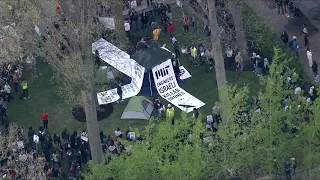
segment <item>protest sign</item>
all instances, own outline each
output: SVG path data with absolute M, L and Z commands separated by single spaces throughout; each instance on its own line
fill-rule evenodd
M 100 39 L 100 40 L 92 44 L 92 53 L 96 53 L 96 49 L 99 53 L 99 57 L 104 61 L 123 73 L 130 77 L 131 77 L 131 83 L 123 86 L 121 86 L 123 94 L 122 95 L 122 99 L 126 99 L 137 95 L 140 91 L 142 86 L 145 68 L 135 61 L 136 60 L 131 59 L 129 55 L 118 48 L 104 39 Z M 117 101 L 120 97 L 117 92 L 116 88 L 110 90 L 98 93 L 97 94 L 98 101 L 99 105 L 104 104 L 108 104 Z
M 181 88 L 178 85 L 171 60 L 170 59 L 166 61 L 157 66 L 152 69 L 155 85 L 157 89 L 160 96 L 168 101 L 180 109 L 186 112 L 190 112 L 195 108 L 199 108 L 205 105 L 205 103 L 204 103 Z
M 132 67 L 131 67 L 134 61 L 134 60 L 130 58 L 130 55 L 115 46 L 107 41 L 103 39 L 101 39 L 96 42 L 92 44 L 92 53 L 95 54 L 97 49 L 99 54 L 99 58 L 100 58 L 104 61 L 123 73 L 130 77 L 132 76 Z
M 142 86 L 145 68 L 139 65 L 137 62 L 133 61 L 132 62 L 132 69 L 131 83 L 123 86 L 121 86 L 123 94 L 122 95 L 122 99 L 126 99 L 137 95 L 140 91 Z M 117 93 L 117 89 L 116 88 L 103 92 L 97 93 L 98 102 L 100 105 L 103 104 L 108 104 L 116 101 L 119 99 L 119 95 Z

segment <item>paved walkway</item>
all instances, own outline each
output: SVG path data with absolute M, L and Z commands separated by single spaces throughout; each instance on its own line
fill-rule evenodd
M 278 15 L 277 8 L 272 8 L 276 6 L 270 6 L 269 2 L 266 3 L 266 0 L 245 0 L 245 2 L 259 17 L 262 21 L 266 24 L 280 37 L 282 31 L 286 30 L 289 36 L 290 40 L 292 40 L 292 36 L 297 36 L 299 41 L 300 45 L 304 45 L 303 37 L 300 34 L 302 30 L 302 24 L 306 23 L 309 31 L 309 46 L 313 52 L 313 59 L 317 61 L 318 65 L 320 65 L 320 59 L 317 57 L 320 57 L 320 34 L 318 31 L 314 31 L 314 26 L 304 17 L 297 19 L 293 18 L 289 18 L 283 15 Z M 314 83 L 314 78 L 311 67 L 309 69 L 308 62 L 306 52 L 306 48 L 301 48 L 299 55 L 300 62 L 306 74 L 310 78 L 310 82 Z

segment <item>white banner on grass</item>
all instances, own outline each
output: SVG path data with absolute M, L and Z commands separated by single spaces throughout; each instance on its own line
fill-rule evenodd
M 191 112 L 194 108 L 199 108 L 205 105 L 205 103 L 204 103 L 181 88 L 178 85 L 175 74 L 173 68 L 171 60 L 168 60 L 157 66 L 152 69 L 154 80 L 156 87 L 160 96 L 168 101 L 180 109 L 187 112 Z
M 99 53 L 99 57 L 104 61 L 123 73 L 130 77 L 131 77 L 132 71 L 132 62 L 137 62 L 129 57 L 131 56 L 115 46 L 104 39 L 102 38 L 96 42 L 92 44 L 92 51 L 93 55 L 97 49 Z
M 180 74 L 179 75 L 181 80 L 184 80 L 189 78 L 192 77 L 191 75 L 184 66 L 180 66 L 179 68 L 180 70 Z
M 131 80 L 132 78 L 131 83 L 123 86 L 122 87 L 123 94 L 122 95 L 122 99 L 126 99 L 137 95 L 140 91 L 142 86 L 145 69 L 145 68 L 138 64 L 137 62 L 133 61 L 132 60 L 131 69 L 132 73 Z M 97 93 L 97 97 L 99 105 L 104 104 L 108 104 L 116 101 L 120 98 L 118 94 L 117 93 L 117 89 L 116 88 L 103 92 Z
M 122 95 L 122 99 L 126 99 L 137 95 L 140 91 L 142 86 L 145 69 L 138 63 L 134 60 L 130 58 L 130 55 L 115 46 L 104 39 L 101 39 L 96 42 L 92 44 L 92 53 L 94 53 L 98 50 L 100 58 L 107 63 L 128 76 L 132 79 L 131 83 L 123 86 L 122 87 L 123 94 Z M 99 105 L 104 104 L 108 104 L 116 101 L 120 98 L 117 93 L 117 89 L 115 88 L 110 90 L 98 93 L 97 94 L 98 101 Z

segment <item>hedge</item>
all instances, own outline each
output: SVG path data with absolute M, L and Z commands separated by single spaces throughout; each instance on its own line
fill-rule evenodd
M 246 37 L 248 41 L 248 46 L 252 46 L 250 48 L 260 51 L 264 56 L 268 57 L 272 57 L 274 53 L 274 47 L 278 47 L 282 49 L 284 54 L 282 63 L 289 68 L 294 70 L 301 77 L 301 81 L 305 82 L 309 81 L 307 76 L 304 71 L 297 56 L 293 54 L 292 50 L 281 41 L 280 37 L 274 34 L 274 33 L 267 25 L 262 22 L 259 18 L 248 6 L 244 5 L 242 9 L 243 17 L 243 23 Z

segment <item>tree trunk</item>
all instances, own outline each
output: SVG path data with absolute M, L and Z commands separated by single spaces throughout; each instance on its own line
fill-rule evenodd
M 246 40 L 244 31 L 243 27 L 242 12 L 242 1 L 231 0 L 230 3 L 231 7 L 231 11 L 233 18 L 235 27 L 236 37 L 236 38 L 238 49 L 241 53 L 245 64 L 246 64 L 250 61 L 249 60 L 246 47 Z
M 221 101 L 221 93 L 222 89 L 221 86 L 226 85 L 226 77 L 224 63 L 224 58 L 222 54 L 222 49 L 220 41 L 219 27 L 217 22 L 216 15 L 215 2 L 213 1 L 208 1 L 209 17 L 209 26 L 211 30 L 211 37 L 212 49 L 214 52 L 215 59 L 215 63 L 216 79 L 218 87 L 220 99 Z
M 89 142 L 92 159 L 94 164 L 98 164 L 101 163 L 102 159 L 102 149 L 100 139 L 99 130 L 99 126 L 97 118 L 96 104 L 95 99 L 93 93 L 93 91 L 87 90 L 83 90 L 82 92 L 81 90 L 82 96 L 82 98 L 84 102 L 84 107 L 86 116 L 86 120 L 88 135 Z
M 123 1 L 121 0 L 114 0 L 112 4 L 112 9 L 114 17 L 115 26 L 116 44 L 120 49 L 127 50 L 127 49 L 129 46 L 129 42 L 124 29 L 124 25 L 123 8 Z

